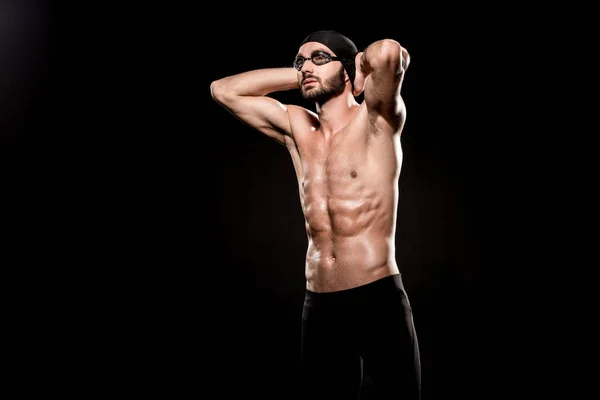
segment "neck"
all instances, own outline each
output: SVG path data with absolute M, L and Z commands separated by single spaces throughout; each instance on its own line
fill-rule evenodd
M 349 123 L 354 113 L 355 107 L 359 105 L 351 92 L 345 91 L 341 95 L 331 98 L 326 102 L 322 104 L 316 104 L 316 111 L 319 117 L 320 129 L 324 134 L 333 134 L 341 129 Z

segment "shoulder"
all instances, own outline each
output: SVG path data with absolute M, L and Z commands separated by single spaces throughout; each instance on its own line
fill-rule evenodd
M 318 120 L 317 114 L 314 112 L 304 107 L 297 105 L 287 105 L 288 112 L 291 118 L 299 120 Z
M 318 126 L 318 117 L 316 113 L 301 106 L 295 105 L 288 105 L 288 113 L 291 127 L 293 132 L 302 132 L 307 130 L 307 128 L 314 127 Z

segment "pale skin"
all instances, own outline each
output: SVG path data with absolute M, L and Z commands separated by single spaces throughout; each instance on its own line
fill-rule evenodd
M 299 71 L 294 68 L 268 68 L 244 72 L 211 82 L 212 97 L 240 120 L 265 135 L 286 146 L 290 154 L 298 181 L 300 201 L 304 216 L 308 242 L 305 265 L 306 288 L 315 292 L 332 292 L 360 286 L 399 272 L 395 254 L 395 236 L 398 200 L 398 183 L 402 162 L 400 138 L 406 118 L 406 109 L 400 93 L 405 71 L 410 61 L 409 53 L 396 41 L 385 39 L 373 43 L 355 57 L 356 71 L 354 92 L 347 72 L 343 76 L 343 92 L 316 104 L 315 112 L 300 106 L 282 103 L 266 95 L 278 91 L 300 89 L 307 96 L 322 89 L 326 90 L 340 74 L 341 62 L 333 61 L 317 67 L 308 59 Z M 317 49 L 335 56 L 335 52 L 319 42 L 308 42 L 300 47 L 298 54 L 307 58 Z M 359 104 L 354 98 L 362 93 L 364 100 Z

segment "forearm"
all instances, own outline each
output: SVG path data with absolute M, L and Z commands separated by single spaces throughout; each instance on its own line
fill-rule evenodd
M 226 92 L 231 95 L 244 96 L 263 96 L 273 92 L 293 89 L 299 87 L 297 72 L 293 67 L 288 68 L 271 68 L 261 69 L 243 72 L 235 75 L 229 76 L 213 82 L 212 87 L 213 91 L 217 90 Z

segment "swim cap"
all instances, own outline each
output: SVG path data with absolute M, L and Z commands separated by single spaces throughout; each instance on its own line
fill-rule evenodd
M 358 52 L 357 48 L 351 40 L 345 36 L 333 30 L 321 30 L 310 34 L 304 39 L 300 45 L 301 46 L 308 42 L 318 42 L 323 44 L 333 51 L 337 57 L 342 58 L 341 62 L 349 76 L 353 88 L 354 87 L 355 67 L 355 57 Z

